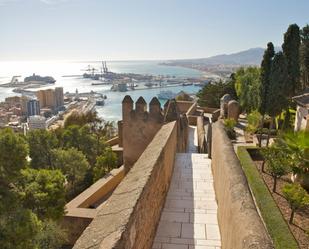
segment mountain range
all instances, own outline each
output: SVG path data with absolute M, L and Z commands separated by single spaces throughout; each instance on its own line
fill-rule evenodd
M 242 51 L 230 54 L 222 54 L 206 58 L 205 58 L 178 60 L 172 61 L 175 63 L 176 61 L 178 65 L 191 63 L 194 64 L 215 65 L 221 64 L 230 65 L 260 65 L 265 49 L 263 48 L 257 47 L 259 48 L 251 48 L 247 50 Z M 275 47 L 276 51 L 278 51 L 282 48 L 279 47 Z

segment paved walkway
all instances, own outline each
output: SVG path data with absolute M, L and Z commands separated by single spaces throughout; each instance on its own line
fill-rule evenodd
M 206 154 L 196 154 L 196 135 L 195 128 L 190 127 L 188 153 L 177 153 L 172 179 L 170 187 L 157 231 L 156 237 L 152 249 L 219 249 L 221 245 L 220 235 L 217 218 L 217 204 L 215 198 L 215 194 L 213 186 L 213 178 L 211 168 L 211 161 Z

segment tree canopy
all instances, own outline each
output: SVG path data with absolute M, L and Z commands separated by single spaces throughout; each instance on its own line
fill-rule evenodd
M 256 67 L 249 67 L 247 68 L 240 68 L 240 69 L 236 71 L 235 79 L 235 87 L 239 102 L 243 110 L 247 111 L 248 113 L 250 112 L 258 109 L 260 104 L 260 69 Z
M 271 68 L 272 64 L 272 60 L 275 54 L 274 46 L 270 41 L 267 45 L 267 48 L 264 53 L 262 62 L 261 63 L 260 84 L 260 96 L 261 102 L 260 106 L 259 111 L 262 115 L 265 115 L 267 111 L 267 104 L 269 101 L 270 96 L 269 94 L 270 82 Z
M 297 24 L 291 24 L 284 35 L 284 42 L 282 46 L 284 57 L 285 55 L 287 68 L 286 69 L 288 80 L 287 89 L 286 93 L 288 94 L 287 96 L 291 97 L 296 95 L 296 94 L 300 89 L 300 80 L 299 82 L 300 76 L 299 56 L 300 38 L 300 32 L 299 28 Z
M 200 90 L 197 94 L 198 100 L 198 105 L 203 106 L 215 108 L 220 108 L 220 98 L 225 94 L 230 94 L 232 98 L 236 99 L 237 98 L 234 86 L 235 79 L 233 73 L 230 78 L 227 82 L 220 81 L 216 82 L 211 82 L 209 83 Z

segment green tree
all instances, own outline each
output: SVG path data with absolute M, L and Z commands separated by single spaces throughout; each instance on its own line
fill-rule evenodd
M 0 188 L 4 188 L 3 184 L 7 186 L 10 183 L 15 181 L 19 175 L 19 171 L 27 165 L 28 146 L 25 140 L 20 135 L 16 134 L 10 129 L 4 129 L 0 131 Z
M 101 137 L 97 137 L 97 134 L 93 132 L 89 126 L 85 125 L 81 127 L 77 125 L 72 125 L 70 126 L 64 130 L 63 137 L 63 144 L 65 148 L 69 148 L 73 147 L 83 152 L 83 153 L 86 157 L 88 161 L 92 167 L 94 165 L 96 161 L 96 157 L 103 152 L 105 145 L 105 141 L 102 140 Z
M 307 23 L 307 25 L 303 27 L 303 28 L 300 32 L 301 41 L 300 50 L 300 65 L 301 75 L 301 79 L 302 87 L 301 85 L 302 90 L 308 87 L 309 87 L 309 26 Z
M 286 87 L 289 83 L 288 82 L 287 67 L 287 63 L 285 57 L 282 52 L 278 52 L 274 57 L 273 62 L 271 68 L 270 82 L 269 91 L 269 96 L 267 104 L 267 111 L 270 116 L 271 116 L 273 121 L 274 121 L 274 119 L 277 115 L 281 114 L 282 110 L 288 106 L 288 104 L 286 96 Z
M 32 210 L 40 219 L 51 219 L 56 220 L 62 217 L 64 213 L 65 199 L 65 190 L 64 186 L 65 182 L 65 178 L 60 170 L 52 170 L 42 169 L 38 170 L 29 168 L 21 171 L 21 177 L 18 185 L 19 189 L 19 194 L 24 206 L 25 207 Z
M 15 206 L 14 208 L 8 209 L 3 212 L 1 209 L 0 218 L 0 244 L 2 249 L 30 249 L 37 248 L 35 238 L 40 231 L 41 227 L 41 222 L 37 217 L 31 210 L 22 208 L 19 206 Z
M 72 125 L 83 126 L 87 124 L 91 124 L 95 125 L 102 122 L 102 120 L 98 117 L 97 112 L 87 112 L 86 114 L 82 113 L 80 113 L 76 111 L 77 112 L 72 112 L 71 115 L 67 117 L 64 123 L 64 127 L 66 128 Z
M 52 150 L 58 146 L 58 142 L 56 137 L 54 133 L 46 130 L 40 130 L 42 129 L 38 130 L 34 130 L 29 132 L 27 136 L 30 151 L 31 165 L 32 168 L 40 169 L 41 168 L 50 168 L 51 166 L 51 162 Z
M 307 174 L 308 174 L 309 170 L 309 160 L 308 162 L 309 154 L 309 132 L 307 131 L 301 131 L 295 132 L 289 131 L 291 132 L 286 132 L 282 134 L 282 135 L 278 141 L 283 149 L 286 155 L 290 157 L 291 166 L 293 170 L 294 173 Z
M 35 239 L 37 243 L 39 249 L 58 249 L 67 242 L 67 235 L 66 231 L 61 228 L 57 223 L 53 221 L 47 220 L 42 223 L 42 227 L 40 231 L 37 235 Z
M 262 115 L 264 118 L 264 116 L 267 112 L 267 106 L 269 102 L 269 97 L 270 97 L 269 93 L 270 79 L 271 72 L 272 60 L 275 54 L 274 46 L 270 41 L 267 45 L 267 48 L 264 53 L 262 62 L 261 63 L 260 86 L 260 97 L 261 101 L 259 111 Z
M 237 70 L 235 77 L 236 81 L 235 82 L 235 87 L 239 102 L 243 110 L 247 111 L 249 114 L 252 110 L 253 111 L 258 109 L 260 105 L 260 69 L 256 67 L 250 67 L 246 68 L 241 68 Z
M 274 182 L 273 188 L 273 192 L 276 192 L 277 180 L 284 175 L 288 173 L 290 169 L 289 166 L 289 162 L 287 156 L 284 151 L 281 150 L 281 148 L 274 146 L 269 147 L 265 148 L 262 150 L 262 154 L 266 162 L 267 166 L 267 168 L 269 172 L 273 178 Z
M 294 223 L 293 222 L 294 215 L 297 210 L 305 206 L 308 206 L 309 204 L 309 196 L 305 189 L 304 189 L 298 184 L 287 184 L 283 189 L 283 194 L 287 200 L 290 206 L 291 210 L 291 215 L 289 221 L 290 224 Z
M 291 97 L 295 95 L 300 89 L 300 80 L 299 82 L 300 74 L 299 58 L 300 36 L 300 32 L 299 28 L 297 24 L 291 24 L 284 35 L 284 42 L 282 46 L 284 56 L 286 57 L 286 61 L 287 67 L 286 69 L 288 78 L 288 84 L 284 87 L 286 87 L 286 93 L 288 97 Z
M 99 156 L 98 155 L 96 164 L 94 168 L 94 179 L 95 181 L 99 179 L 109 172 L 113 169 L 117 167 L 117 156 L 112 150 L 110 147 L 107 147 L 102 155 Z
M 230 94 L 232 98 L 236 99 L 237 98 L 234 86 L 234 74 L 232 74 L 229 81 L 225 83 L 221 80 L 217 82 L 211 82 L 209 83 L 200 90 L 197 94 L 198 99 L 198 103 L 200 106 L 216 108 L 220 108 L 220 98 L 225 94 Z
M 55 169 L 60 169 L 65 176 L 68 182 L 68 198 L 72 197 L 79 193 L 82 189 L 82 183 L 85 177 L 87 171 L 90 167 L 88 162 L 84 154 L 80 151 L 75 148 L 70 148 L 66 150 L 61 149 L 57 149 L 53 150 L 53 157 L 52 164 Z

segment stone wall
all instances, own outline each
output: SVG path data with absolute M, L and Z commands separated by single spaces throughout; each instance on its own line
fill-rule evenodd
M 96 249 L 109 249 L 114 248 L 133 249 L 146 249 L 151 248 L 157 225 L 158 224 L 171 178 L 177 146 L 177 125 L 175 121 L 164 125 L 162 127 L 134 165 L 103 206 L 95 218 L 75 244 L 73 249 L 83 249 L 87 248 Z
M 222 242 L 222 249 L 268 249 L 273 248 L 271 241 L 257 210 L 250 192 L 247 181 L 232 145 L 225 132 L 222 122 L 217 122 L 212 125 L 212 168 L 214 176 L 214 185 L 218 203 L 218 218 Z
M 178 108 L 181 113 L 186 113 L 192 105 L 193 104 L 195 103 L 192 101 L 176 101 Z
M 204 116 L 201 116 L 197 117 L 197 132 L 198 148 L 198 152 L 201 153 L 207 153 L 206 140 L 205 136 L 206 134 L 204 127 Z
M 133 108 L 134 103 L 130 96 L 127 95 L 124 99 L 122 103 L 122 130 L 120 139 L 123 146 L 123 159 L 126 170 L 128 171 L 138 159 L 145 149 L 146 147 L 152 140 L 155 135 L 163 125 L 164 117 L 162 112 L 160 103 L 157 98 L 153 98 L 149 105 L 149 113 L 147 110 L 147 105 L 144 99 L 141 97 L 137 100 L 135 104 L 135 108 Z
M 98 211 L 102 202 L 108 197 L 121 181 L 124 177 L 125 173 L 123 165 L 122 167 L 113 170 L 102 178 L 97 181 L 92 185 L 84 191 L 77 196 L 66 205 L 66 214 L 62 220 L 61 224 L 64 229 L 68 231 L 68 244 L 73 245 L 85 229 L 90 223 L 97 214 Z

